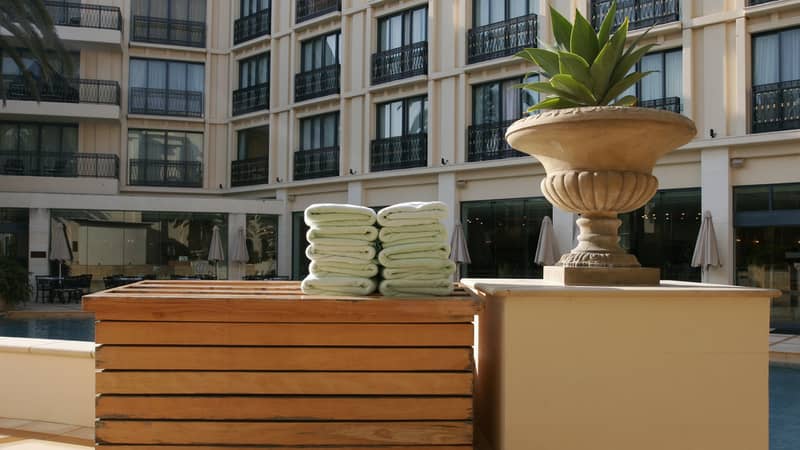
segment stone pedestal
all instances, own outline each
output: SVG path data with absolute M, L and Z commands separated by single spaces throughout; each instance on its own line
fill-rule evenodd
M 770 299 L 777 291 L 668 281 L 653 287 L 567 287 L 541 280 L 489 280 L 467 279 L 461 281 L 485 302 L 479 320 L 478 375 L 476 385 L 476 429 L 478 448 L 485 450 L 676 450 L 768 450 L 768 343 Z

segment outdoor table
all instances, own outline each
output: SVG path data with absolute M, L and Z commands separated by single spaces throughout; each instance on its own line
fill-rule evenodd
M 450 297 L 390 299 L 378 296 L 356 297 L 310 296 L 301 294 L 298 281 L 174 281 L 149 280 L 84 296 L 83 309 L 94 313 L 97 321 L 96 440 L 100 448 L 159 445 L 170 446 L 220 446 L 315 447 L 374 449 L 386 448 L 467 450 L 473 448 L 473 320 L 481 304 L 459 287 Z

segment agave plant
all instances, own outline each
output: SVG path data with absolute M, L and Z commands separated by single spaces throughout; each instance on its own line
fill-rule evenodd
M 652 48 L 654 44 L 636 47 L 647 31 L 625 49 L 629 21 L 627 17 L 612 36 L 611 30 L 616 12 L 616 0 L 611 5 L 597 33 L 589 22 L 576 10 L 575 24 L 571 23 L 551 6 L 550 9 L 552 28 L 556 43 L 551 49 L 527 48 L 519 52 L 516 56 L 534 63 L 540 68 L 540 73 L 550 81 L 520 84 L 521 88 L 549 95 L 546 99 L 529 108 L 529 112 L 541 109 L 554 109 L 601 105 L 634 106 L 637 100 L 635 96 L 628 95 L 618 99 L 625 91 L 651 72 L 630 71 L 640 59 Z

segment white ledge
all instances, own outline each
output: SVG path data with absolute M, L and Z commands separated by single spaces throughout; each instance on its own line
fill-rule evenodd
M 46 339 L 23 338 L 13 337 L 0 337 L 0 353 L 24 353 L 46 355 L 76 358 L 94 358 L 96 344 L 93 342 Z

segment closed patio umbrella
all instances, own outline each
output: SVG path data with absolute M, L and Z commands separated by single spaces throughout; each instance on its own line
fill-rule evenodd
M 451 249 L 450 260 L 456 263 L 456 280 L 460 280 L 460 264 L 467 264 L 471 263 L 471 259 L 469 253 L 465 237 L 461 223 L 457 223 L 453 231 L 450 244 Z
M 208 260 L 215 264 L 215 269 L 217 279 L 218 277 L 218 263 L 225 260 L 223 247 L 221 239 L 220 234 L 219 226 L 215 225 L 212 232 L 211 242 L 208 255 Z
M 65 225 L 62 223 L 55 223 L 51 229 L 51 235 L 49 259 L 52 261 L 57 261 L 59 264 L 59 279 L 62 275 L 62 265 L 64 262 L 72 260 L 72 255 L 68 245 Z
M 720 260 L 712 218 L 710 211 L 705 211 L 702 220 L 691 262 L 691 267 L 700 267 L 704 272 L 711 267 L 722 267 Z
M 537 247 L 534 259 L 534 263 L 544 266 L 549 266 L 556 263 L 559 255 L 553 228 L 553 223 L 549 216 L 545 216 L 542 222 L 537 243 Z
M 246 244 L 246 240 L 244 228 L 241 228 L 237 234 L 235 238 L 234 244 L 231 250 L 230 260 L 233 262 L 243 263 L 247 263 L 249 260 L 249 256 Z

